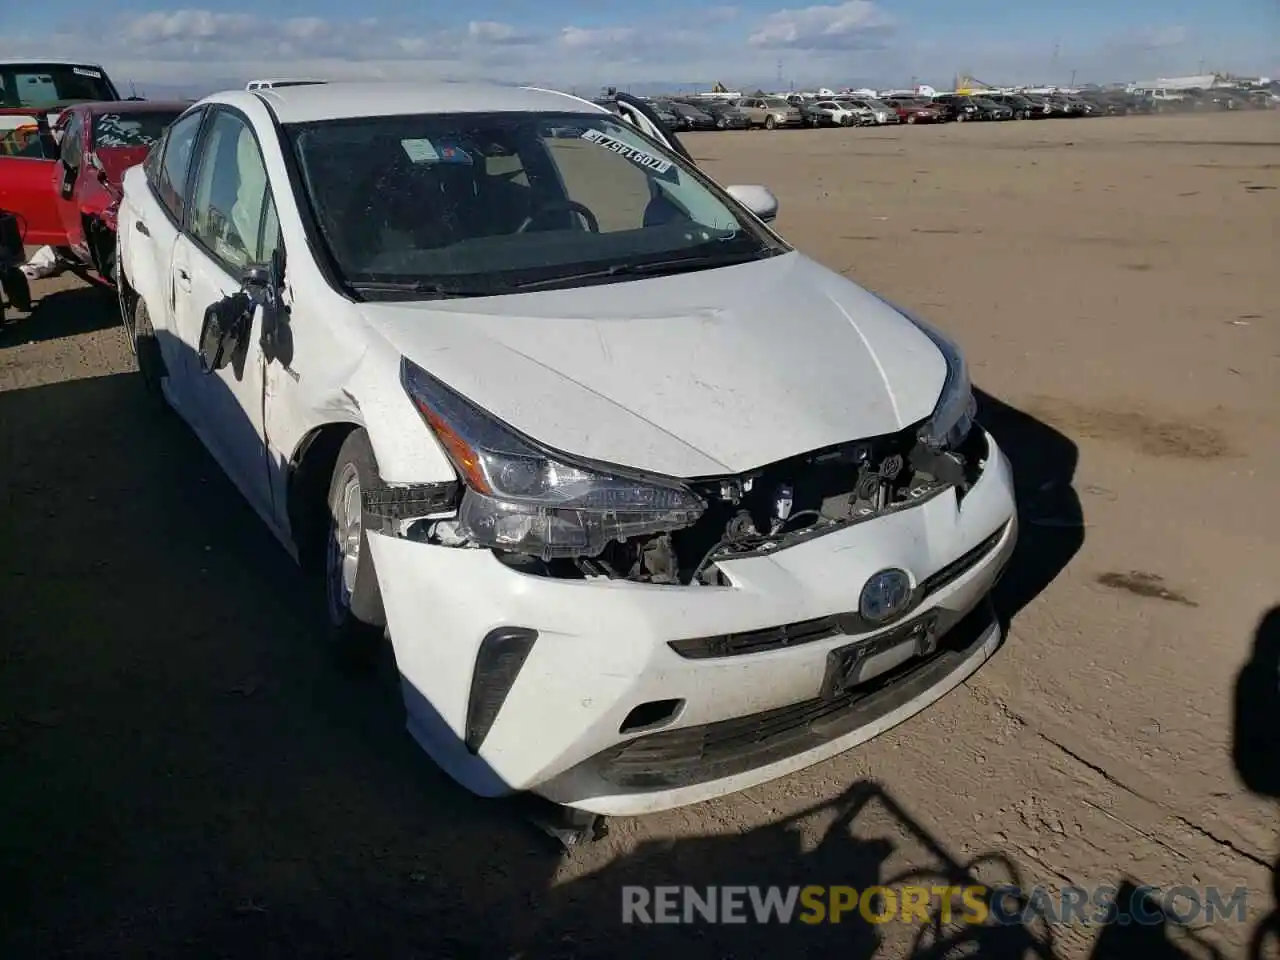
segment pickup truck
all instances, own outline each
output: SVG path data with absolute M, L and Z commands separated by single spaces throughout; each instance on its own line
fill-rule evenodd
M 0 209 L 16 213 L 24 245 L 66 246 L 68 240 L 57 205 L 58 195 L 52 183 L 52 165 L 57 156 L 57 142 L 51 131 L 64 109 L 79 103 L 122 99 L 106 72 L 99 65 L 51 60 L 0 60 Z

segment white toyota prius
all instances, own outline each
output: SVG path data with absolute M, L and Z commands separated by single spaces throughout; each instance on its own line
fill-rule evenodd
M 717 186 L 643 104 L 620 94 L 610 109 L 562 93 L 492 84 L 330 84 L 217 94 L 192 106 L 124 182 L 118 257 L 122 314 L 146 388 L 178 411 L 297 561 L 323 577 L 334 635 L 345 644 L 392 643 L 411 733 L 448 773 L 480 796 L 530 792 L 587 814 L 635 814 L 680 806 L 766 782 L 850 749 L 930 705 L 977 670 L 1002 640 L 988 597 L 1018 537 L 1010 469 L 996 442 L 975 421 L 975 401 L 962 353 L 938 329 L 797 253 L 769 227 L 778 205 L 767 188 Z

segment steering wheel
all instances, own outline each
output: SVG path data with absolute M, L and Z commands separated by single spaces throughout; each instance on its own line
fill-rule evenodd
M 596 234 L 600 232 L 598 219 L 588 207 L 576 201 L 566 199 L 549 201 L 541 205 L 530 215 L 526 217 L 516 230 L 517 234 L 527 232 L 530 226 L 546 213 L 557 211 L 564 211 L 578 214 L 584 221 L 589 231 Z

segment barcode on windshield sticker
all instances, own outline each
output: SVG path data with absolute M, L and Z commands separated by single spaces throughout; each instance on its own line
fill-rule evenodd
M 96 79 L 102 79 L 102 74 L 100 71 L 82 67 L 74 67 L 73 70 L 74 74 L 89 77 Z
M 582 138 L 614 152 L 640 167 L 650 171 L 661 178 L 676 181 L 677 175 L 672 162 L 646 152 L 594 129 L 587 129 L 582 134 Z

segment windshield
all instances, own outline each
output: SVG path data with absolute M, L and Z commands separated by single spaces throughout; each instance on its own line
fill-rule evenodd
M 765 101 L 766 107 L 771 108 L 777 108 L 784 109 L 793 106 L 788 101 L 778 98 L 767 98 Z
M 439 291 L 403 290 L 398 293 L 436 292 L 445 295 L 490 295 L 533 284 L 543 287 L 588 282 L 576 275 L 608 269 L 619 274 L 664 263 L 676 270 L 722 266 L 789 250 L 684 161 L 610 114 L 509 113 L 378 117 L 294 125 L 285 128 L 299 163 L 303 186 L 334 264 L 347 283 L 406 287 L 439 286 Z
M 0 107 L 54 109 L 81 102 L 119 100 L 118 93 L 99 67 L 62 64 L 25 63 L 18 65 L 0 65 Z
M 164 111 L 131 111 L 123 113 L 108 113 L 97 116 L 94 121 L 93 132 L 93 143 L 96 148 L 116 148 L 149 147 L 159 140 L 167 126 L 180 115 L 180 110 Z

